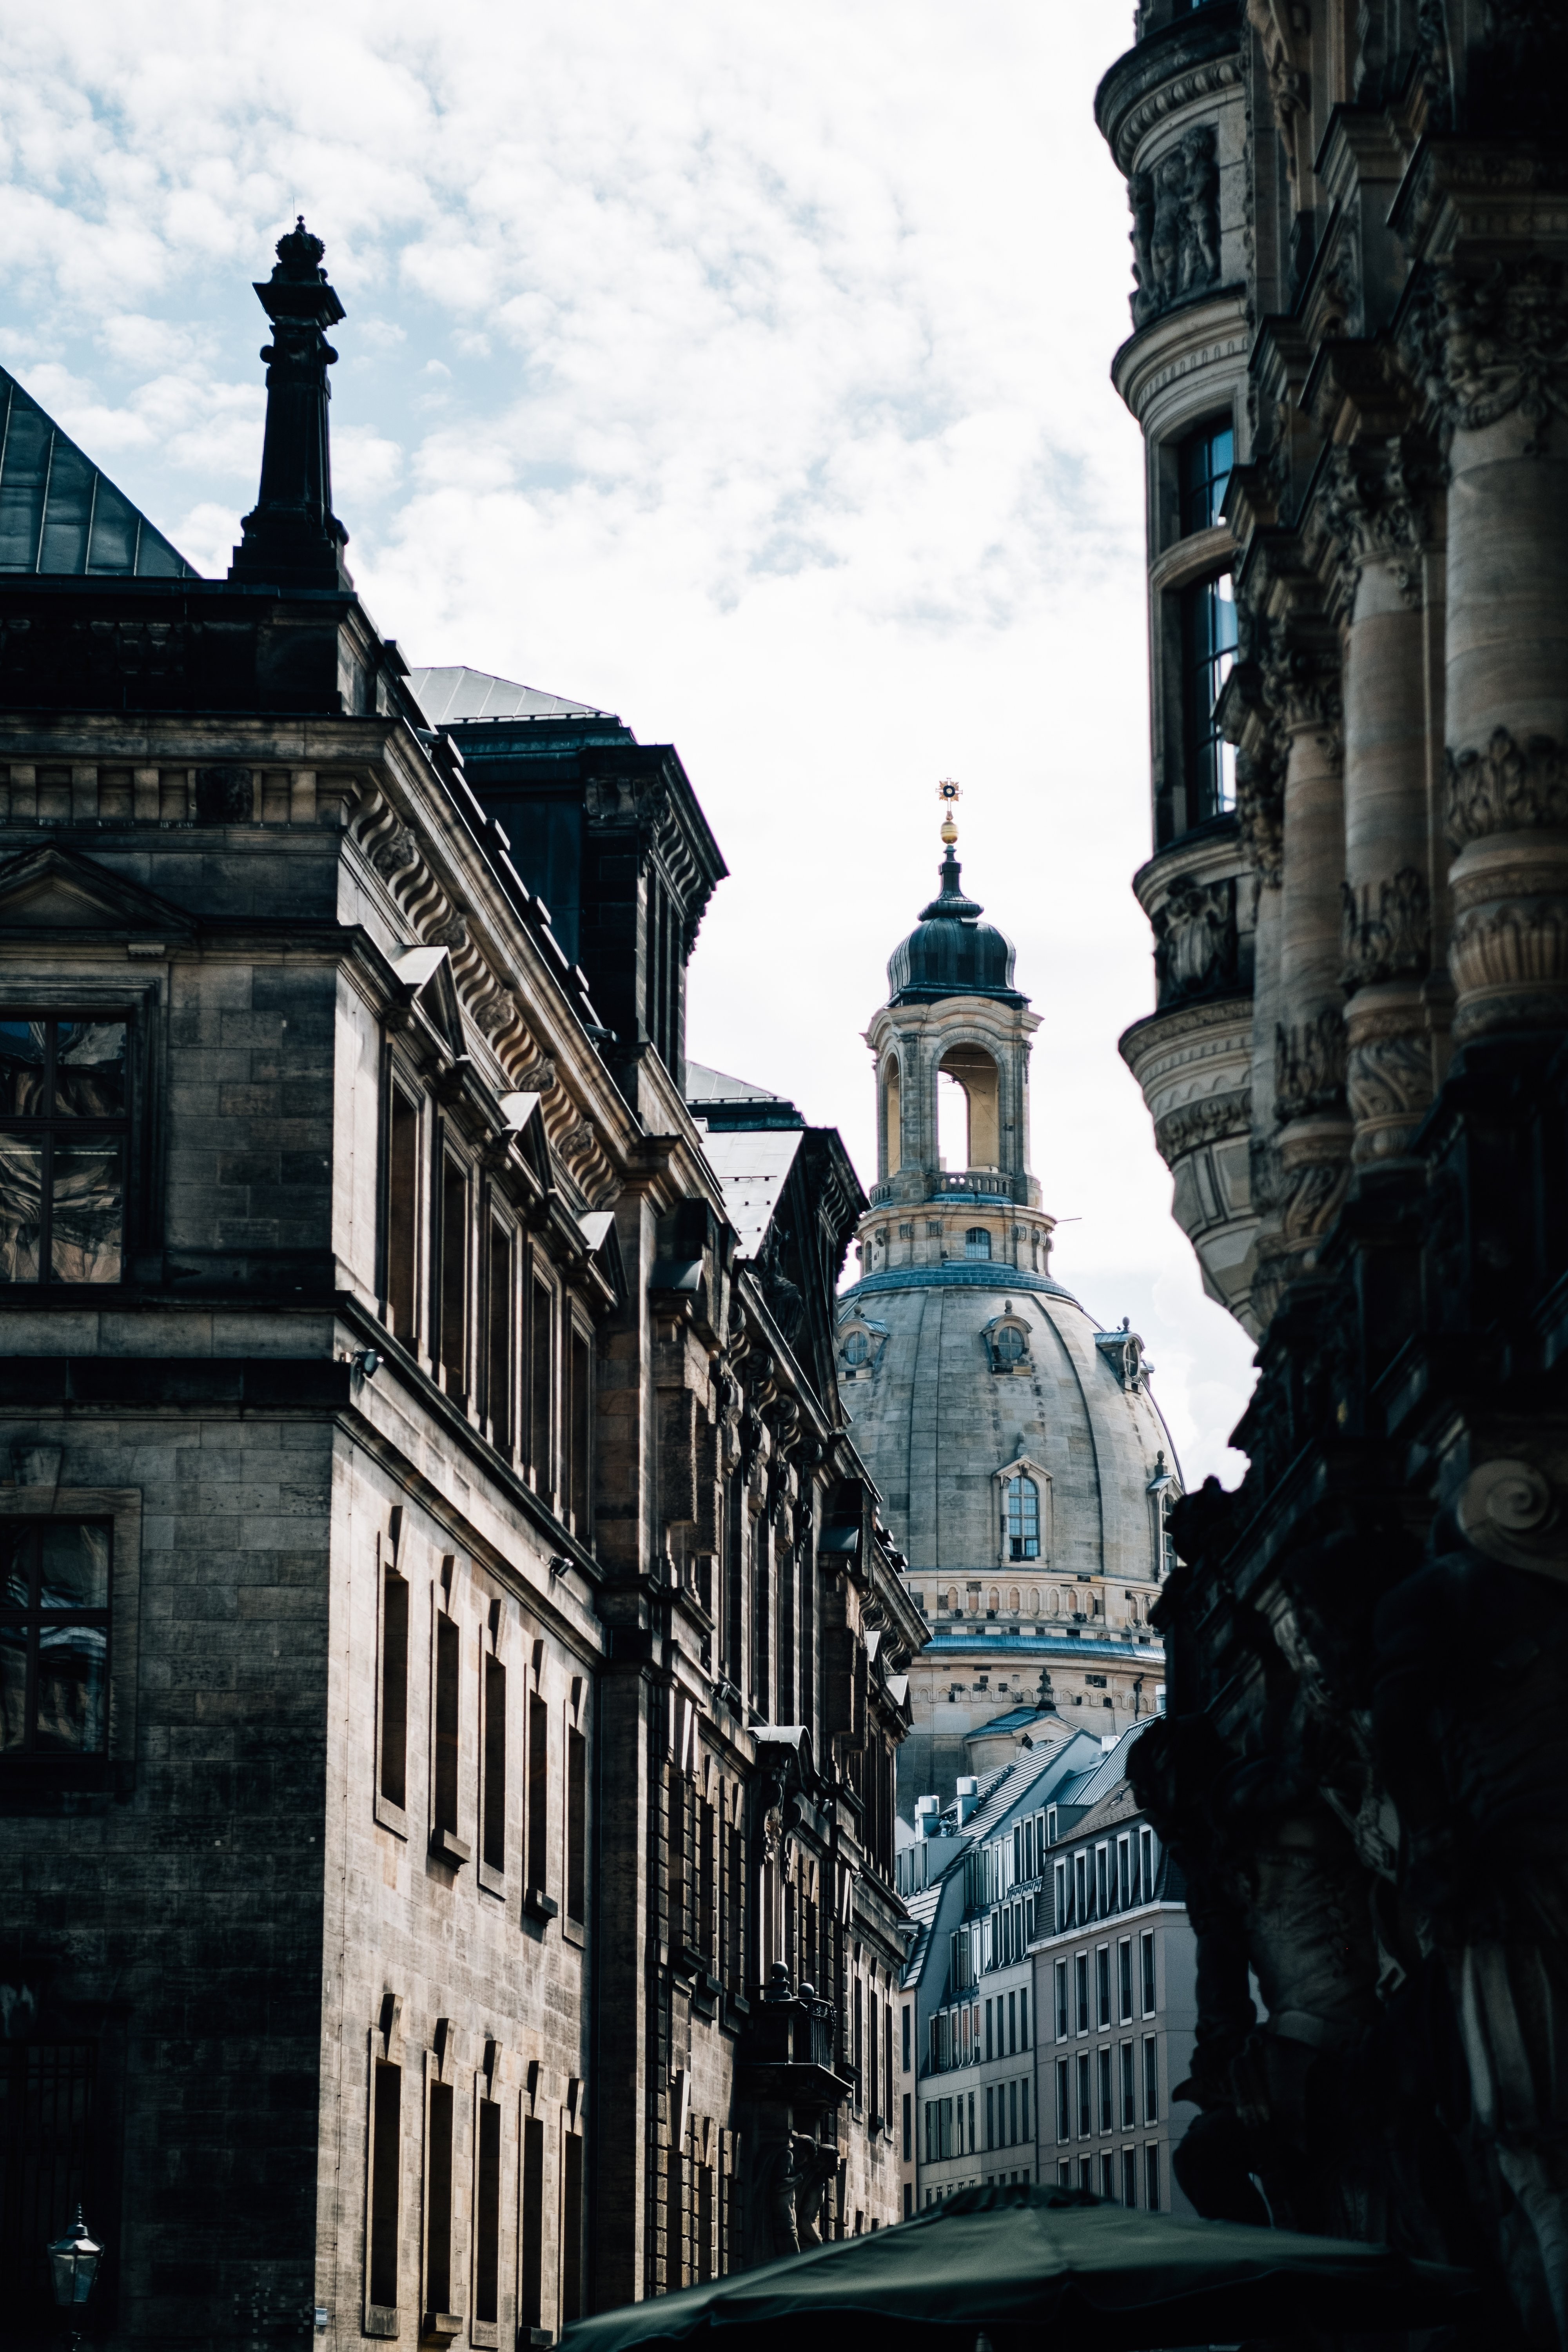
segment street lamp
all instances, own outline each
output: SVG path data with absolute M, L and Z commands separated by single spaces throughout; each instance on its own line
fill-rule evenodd
M 78 2314 L 91 2297 L 104 2248 L 89 2236 L 79 2204 L 69 2231 L 47 2246 L 55 2304 L 63 2311 Z M 69 2331 L 73 2347 L 79 2338 L 74 2325 Z

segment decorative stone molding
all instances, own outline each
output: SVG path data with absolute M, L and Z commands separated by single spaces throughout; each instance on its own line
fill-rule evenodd
M 1134 327 L 1142 328 L 1182 299 L 1210 289 L 1219 282 L 1218 173 L 1215 128 L 1203 124 L 1189 131 L 1149 169 L 1132 173 L 1129 183 L 1136 288 L 1131 302 Z
M 1282 1124 L 1343 1106 L 1347 1045 L 1343 1016 L 1331 1005 L 1308 1021 L 1276 1026 L 1276 1118 Z
M 1363 884 L 1359 891 L 1348 882 L 1341 883 L 1343 912 L 1343 962 L 1341 978 L 1347 992 L 1401 975 L 1425 973 L 1430 963 L 1431 929 L 1430 892 L 1425 877 L 1408 865 L 1378 884 Z
M 1271 743 L 1258 754 L 1238 751 L 1236 767 L 1237 813 L 1241 835 L 1254 866 L 1266 887 L 1279 887 L 1283 873 L 1284 763 Z
M 1331 1150 L 1280 1169 L 1279 1209 L 1280 1238 L 1293 1250 L 1312 1244 L 1325 1234 L 1337 1216 L 1349 1184 L 1351 1167 L 1342 1139 L 1337 1139 Z
M 1363 566 L 1370 562 L 1387 562 L 1396 574 L 1403 601 L 1413 609 L 1421 604 L 1421 552 L 1428 532 L 1432 469 L 1423 454 L 1402 435 L 1382 442 L 1335 447 L 1330 452 L 1318 503 L 1319 516 L 1336 556 L 1342 592 L 1348 605 Z
M 1440 271 L 1436 277 L 1434 349 L 1426 387 L 1447 426 L 1470 431 L 1485 428 L 1518 409 L 1532 428 L 1523 454 L 1543 455 L 1553 417 L 1568 414 L 1568 293 L 1563 265 L 1537 252 L 1512 262 L 1495 261 L 1480 279 L 1468 278 L 1452 268 Z
M 1561 1496 L 1540 1469 L 1524 1460 L 1504 1458 L 1481 1463 L 1468 1475 L 1455 1502 L 1455 1515 L 1462 1533 L 1474 1547 L 1491 1559 L 1545 1576 L 1560 1583 L 1568 1583 L 1568 1524 Z
M 1545 896 L 1538 893 L 1486 904 L 1458 914 L 1448 959 L 1457 993 L 1454 1034 L 1458 1042 L 1488 1030 L 1559 1025 L 1568 1017 L 1568 895 Z M 1496 886 L 1491 877 L 1469 877 L 1489 898 Z M 1552 878 L 1568 888 L 1567 858 Z
M 1352 1157 L 1360 1165 L 1399 1154 L 1433 1098 L 1433 1055 L 1417 992 L 1402 989 L 1384 1002 L 1364 992 L 1354 1001 L 1348 1014 L 1347 1100 L 1357 1130 Z
M 1183 1105 L 1157 1121 L 1154 1132 L 1156 1148 L 1168 1167 L 1187 1153 L 1207 1144 L 1248 1133 L 1251 1117 L 1251 1095 L 1249 1090 L 1213 1097 Z
M 1217 96 L 1239 87 L 1241 79 L 1240 63 L 1235 54 L 1208 59 L 1173 77 L 1129 111 L 1118 130 L 1117 142 L 1119 156 L 1131 157 L 1145 135 L 1163 121 L 1205 98 Z
M 1531 736 L 1522 749 L 1507 729 L 1498 728 L 1483 752 L 1474 749 L 1447 753 L 1447 835 L 1454 849 L 1495 834 L 1546 827 L 1568 827 L 1568 755 L 1557 740 L 1543 735 Z
M 1186 1000 L 1234 992 L 1237 983 L 1237 932 L 1235 881 L 1226 878 L 1205 883 L 1189 876 L 1180 878 L 1152 916 L 1158 1008 L 1163 1011 Z

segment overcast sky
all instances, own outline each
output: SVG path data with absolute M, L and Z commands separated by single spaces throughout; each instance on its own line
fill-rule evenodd
M 1091 121 L 1096 81 L 1131 37 L 1128 0 L 496 0 L 141 6 L 0 1 L 7 70 L 0 82 L 0 357 L 205 573 L 223 571 L 258 476 L 264 318 L 249 288 L 299 209 L 320 236 L 344 308 L 332 411 L 336 499 L 359 589 L 413 664 L 462 662 L 617 710 L 642 740 L 677 744 L 731 869 L 707 918 L 690 975 L 691 1055 L 793 1095 L 812 1121 L 839 1125 L 866 1181 L 875 1177 L 867 1022 L 885 993 L 885 959 L 935 885 L 938 778 L 959 778 L 964 885 L 1017 944 L 1017 977 L 1042 1018 L 1034 1056 L 1034 1163 L 1060 1228 L 1054 1269 L 1098 1318 L 1142 1329 L 1188 1479 L 1243 1466 L 1224 1444 L 1250 1389 L 1250 1343 L 1202 1292 L 1117 1034 L 1152 1004 L 1149 937 L 1128 880 L 1149 849 L 1141 438 L 1109 385 L 1109 360 L 1129 328 L 1126 194 Z

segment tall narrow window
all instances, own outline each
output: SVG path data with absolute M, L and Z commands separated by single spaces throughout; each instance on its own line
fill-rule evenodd
M 1057 2105 L 1057 2136 L 1059 2142 L 1066 2142 L 1070 2137 L 1069 2086 L 1069 2073 L 1068 2063 L 1066 2059 L 1058 2061 L 1056 2070 Z
M 1139 1836 L 1141 1900 L 1147 1902 L 1154 1899 L 1155 1886 L 1154 1846 L 1152 1832 L 1146 1827 L 1140 1830 Z
M 548 1883 L 547 1850 L 548 1841 L 548 1704 L 536 1693 L 530 1693 L 529 1703 L 527 1882 L 530 1891 L 545 1892 Z
M 1180 480 L 1180 530 L 1183 537 L 1214 527 L 1222 520 L 1221 509 L 1234 460 L 1234 430 L 1230 421 L 1210 423 L 1190 436 L 1182 443 L 1178 455 Z
M 1101 1946 L 1096 1951 L 1097 2011 L 1097 2023 L 1102 2030 L 1111 2023 L 1111 2008 L 1109 1947 Z
M 105 1753 L 108 1735 L 111 1527 L 107 1524 L 62 1520 L 16 1520 L 0 1529 L 0 1766 L 31 1758 L 66 1773 Z
M 1158 2144 L 1149 2144 L 1145 2150 L 1146 2204 L 1149 2211 L 1158 2212 L 1161 2209 L 1160 2153 Z
M 425 2308 L 427 2315 L 450 2313 L 452 2305 L 454 2093 L 451 2085 L 433 2081 L 429 2087 L 426 2287 Z
M 570 2323 L 582 2316 L 582 2263 L 584 2146 L 582 2136 L 569 2132 L 564 2140 L 562 2203 L 562 2315 L 563 2323 Z
M 437 1836 L 457 1837 L 458 1827 L 458 1785 L 460 1682 L 460 1633 L 457 1622 L 442 1611 L 437 1615 L 435 1674 L 435 1747 L 433 1781 L 433 1828 Z
M 1123 1832 L 1117 1841 L 1117 1877 L 1119 1907 L 1125 1909 L 1132 1901 L 1131 1837 Z
M 715 1970 L 717 1957 L 717 1813 L 714 1806 L 705 1799 L 699 1804 L 698 1944 L 710 1972 Z M 809 1974 L 806 1937 L 803 1937 L 802 1975 Z
M 506 1856 L 506 1667 L 500 1659 L 487 1652 L 483 1661 L 483 1707 L 482 1854 L 487 1869 L 504 1874 Z
M 1090 2104 L 1090 2061 L 1088 2052 L 1079 2053 L 1077 2061 L 1078 2119 L 1079 2137 L 1089 2137 L 1092 2131 L 1092 2120 Z
M 1184 590 L 1182 595 L 1183 666 L 1186 773 L 1190 818 L 1194 824 L 1235 806 L 1235 751 L 1221 736 L 1214 706 L 1233 666 L 1237 648 L 1237 616 L 1231 575 L 1224 573 Z
M 536 1281 L 532 1286 L 531 1323 L 530 1392 L 530 1461 L 535 1490 L 548 1499 L 553 1489 L 552 1433 L 553 1427 L 553 1296 L 547 1286 Z
M 1131 2128 L 1137 2122 L 1133 2043 L 1128 2042 L 1121 2044 L 1121 2056 L 1120 2060 L 1121 2122 L 1122 2128 Z
M 1158 2120 L 1159 2109 L 1157 2039 L 1153 2035 L 1144 2038 L 1143 2050 L 1144 2103 L 1144 2121 L 1151 2123 Z
M 499 2321 L 501 2117 L 500 2104 L 489 2098 L 479 2101 L 476 2159 L 475 2233 L 475 2320 L 480 2324 L 494 2325 Z
M 399 2208 L 401 2168 L 401 2066 L 378 2060 L 374 2066 L 370 2207 L 368 2302 L 385 2310 L 395 2309 L 398 2301 Z
M 1112 2062 L 1110 2047 L 1100 2046 L 1097 2055 L 1099 2105 L 1099 2126 L 1101 2132 L 1109 2132 L 1113 2128 L 1114 2121 L 1112 2089 Z
M 587 1744 L 584 1735 L 574 1727 L 567 1727 L 567 1790 L 565 1901 L 566 1916 L 578 1924 L 586 1921 L 585 1888 L 587 1827 Z M 710 1912 L 711 1874 L 709 1870 L 707 1881 Z M 705 1816 L 710 1817 L 711 1808 L 703 1807 Z M 705 1834 L 703 1849 L 704 1859 L 708 1851 Z
M 1080 2034 L 1089 2031 L 1089 1959 L 1087 1954 L 1080 1953 L 1074 1957 L 1077 2030 Z
M 710 2164 L 699 2161 L 697 2174 L 697 2216 L 696 2276 L 699 2283 L 709 2281 L 714 2274 L 714 2220 L 713 2169 Z
M 964 1255 L 967 1260 L 989 1260 L 992 1255 L 992 1237 L 987 1228 L 972 1228 L 966 1230 L 964 1237 Z
M 442 1173 L 441 1240 L 440 1359 L 447 1393 L 458 1398 L 466 1397 L 468 1385 L 468 1213 L 469 1186 L 467 1171 L 449 1157 L 444 1160 Z
M 1008 1557 L 1015 1561 L 1039 1558 L 1039 1505 L 1038 1489 L 1034 1480 L 1019 1475 L 1009 1480 L 1007 1489 Z
M 901 2012 L 901 2070 L 907 2073 L 910 2071 L 911 2062 L 911 2009 L 910 2003 L 903 2003 Z
M 1135 2149 L 1128 2148 L 1122 2152 L 1122 2200 L 1125 2206 L 1131 2208 L 1137 2205 L 1137 2158 Z
M 492 1442 L 501 1453 L 510 1454 L 513 1435 L 513 1247 L 510 1234 L 498 1223 L 492 1222 L 489 1231 L 487 1301 L 486 1402 Z
M 574 1532 L 585 1540 L 589 1530 L 590 1507 L 592 1393 L 590 1342 L 584 1335 L 573 1328 L 570 1336 L 568 1440 L 570 1457 L 567 1487 Z
M 544 2126 L 541 2118 L 530 2115 L 524 2118 L 521 2170 L 521 2235 L 519 2325 L 531 2328 L 542 2325 L 543 2175 Z
M 388 1190 L 386 1292 L 395 1336 L 412 1347 L 417 1329 L 419 1144 L 419 1114 L 417 1106 L 395 1085 L 391 1090 L 388 1145 Z
M 1132 1949 L 1131 1938 L 1125 1938 L 1119 1943 L 1118 1960 L 1119 2021 L 1123 2023 L 1131 2022 L 1133 2014 Z
M 408 1681 L 409 1584 L 394 1568 L 388 1566 L 384 1570 L 382 1621 L 380 1757 L 379 1785 L 384 1801 L 401 1809 L 406 1806 L 406 1769 Z
M 1068 1968 L 1066 1960 L 1058 1960 L 1055 1965 L 1056 2025 L 1056 2037 L 1058 2041 L 1067 2039 L 1069 2028 Z
M 1146 2017 L 1153 2015 L 1156 2008 L 1155 1990 L 1155 1958 L 1153 1931 L 1143 1931 L 1141 1939 L 1142 2014 Z
M 127 1024 L 123 1016 L 12 1016 L 0 1020 L 0 1282 L 117 1283 L 121 1279 L 129 1100 L 126 1051 Z

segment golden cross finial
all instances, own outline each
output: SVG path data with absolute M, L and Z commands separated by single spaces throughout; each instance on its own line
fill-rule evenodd
M 956 843 L 958 834 L 952 813 L 953 804 L 962 797 L 962 788 L 958 782 L 949 778 L 940 781 L 936 788 L 937 796 L 943 805 L 944 813 L 940 836 L 944 845 L 950 848 Z

